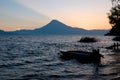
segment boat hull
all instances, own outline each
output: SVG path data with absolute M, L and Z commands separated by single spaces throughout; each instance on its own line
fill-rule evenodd
M 91 52 L 77 51 L 60 51 L 61 53 L 60 58 L 65 59 L 63 60 L 68 60 L 75 59 L 80 62 L 83 63 L 100 63 L 101 61 L 101 54 L 97 53 L 98 52 L 94 53 L 96 52 Z

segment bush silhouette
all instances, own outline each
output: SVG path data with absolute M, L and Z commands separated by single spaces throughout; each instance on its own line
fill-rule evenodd
M 98 41 L 94 38 L 88 37 L 83 37 L 85 38 L 81 38 L 78 42 L 83 42 L 88 43 L 92 42 L 96 42 Z
M 116 37 L 112 39 L 115 41 L 120 41 L 120 37 Z

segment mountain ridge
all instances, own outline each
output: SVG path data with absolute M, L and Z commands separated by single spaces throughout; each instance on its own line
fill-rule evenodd
M 7 32 L 0 30 L 0 35 L 1 33 L 4 34 L 8 34 L 6 33 L 11 34 L 63 34 L 61 35 L 66 34 L 75 34 L 88 35 L 88 34 L 93 35 L 103 35 L 107 33 L 109 31 L 107 30 L 87 30 L 80 28 L 74 28 L 63 23 L 57 20 L 53 20 L 44 26 L 43 27 L 32 30 L 19 30 Z

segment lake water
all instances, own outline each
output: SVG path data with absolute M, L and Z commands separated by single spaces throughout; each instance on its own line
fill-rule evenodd
M 47 36 L 41 35 L 8 35 L 4 36 L 0 36 L 0 80 L 47 80 L 113 80 L 120 79 L 120 52 L 115 52 L 111 50 L 105 49 L 105 47 L 107 47 L 113 44 L 114 43 L 111 39 L 114 37 L 100 36 L 91 36 L 98 39 L 98 42 L 94 43 L 81 43 L 77 42 L 83 36 L 77 35 L 67 35 L 63 36 L 57 35 L 58 36 L 46 35 Z M 101 65 L 96 70 L 96 65 L 92 64 L 84 64 L 77 62 L 79 61 L 73 60 L 65 61 L 60 59 L 58 54 L 61 49 L 64 50 L 75 50 L 92 51 L 92 49 L 100 49 L 100 53 L 105 56 L 104 57 L 101 62 Z

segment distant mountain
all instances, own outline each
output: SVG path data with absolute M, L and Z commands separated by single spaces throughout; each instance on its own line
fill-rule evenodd
M 104 35 L 108 32 L 110 31 L 108 30 L 89 30 L 88 29 L 87 34 L 92 35 Z
M 56 20 L 52 20 L 51 22 L 41 28 L 36 29 L 33 31 L 43 34 L 81 34 L 86 32 L 86 30 L 78 28 L 73 28 L 64 24 L 65 23 L 62 23 Z
M 0 30 L 0 34 L 3 35 L 8 33 L 2 30 Z
M 19 30 L 11 32 L 8 33 L 11 34 L 63 34 L 61 35 L 66 34 L 74 34 L 89 35 L 103 35 L 107 33 L 109 31 L 107 30 L 87 30 L 80 28 L 74 28 L 67 25 L 57 20 L 52 20 L 51 22 L 44 26 L 43 27 L 32 30 Z
M 0 34 L 4 33 L 4 31 L 2 30 L 0 30 Z

